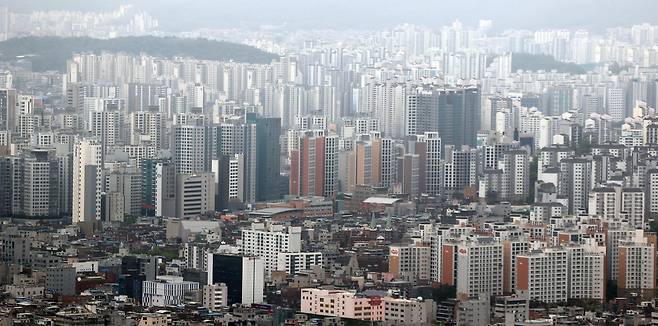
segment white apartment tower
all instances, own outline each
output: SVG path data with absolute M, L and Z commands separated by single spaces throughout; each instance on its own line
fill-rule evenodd
M 614 121 L 622 121 L 626 116 L 625 111 L 624 94 L 624 90 L 620 88 L 608 88 L 606 94 L 607 113 L 611 116 Z
M 620 242 L 619 247 L 619 272 L 617 280 L 618 288 L 623 295 L 630 293 L 638 293 L 645 298 L 653 298 L 656 287 L 656 259 L 655 236 L 651 242 L 647 238 L 641 239 L 636 239 Z
M 504 200 L 515 202 L 525 200 L 529 193 L 529 169 L 529 156 L 526 150 L 513 150 L 509 151 L 503 152 L 501 162 L 499 162 L 499 166 L 503 172 L 501 198 Z
M 559 248 L 547 248 L 540 251 L 535 251 L 517 256 L 516 292 L 527 293 L 529 299 L 547 303 L 566 302 L 568 297 L 568 255 L 566 250 Z
M 153 112 L 143 111 L 141 112 L 135 112 L 130 115 L 130 144 L 135 145 L 139 145 L 143 141 L 147 141 L 154 145 L 157 148 L 163 148 L 163 132 L 164 122 L 162 118 L 162 114 L 159 112 Z
M 449 193 L 462 192 L 469 187 L 475 187 L 477 184 L 477 150 L 464 146 L 458 149 L 451 145 L 447 145 L 444 147 L 445 155 L 445 159 L 443 167 L 443 182 L 444 190 Z
M 391 245 L 389 248 L 389 272 L 393 274 L 397 279 L 401 279 L 409 281 L 415 284 L 419 282 L 426 282 L 430 280 L 430 276 L 431 266 L 430 262 L 431 254 L 431 248 L 429 245 L 421 244 L 410 244 L 408 245 Z
M 633 228 L 640 229 L 644 229 L 645 225 L 645 194 L 643 190 L 638 188 L 624 188 L 621 193 L 621 213 Z
M 112 110 L 105 108 L 98 110 L 89 111 L 89 123 L 88 123 L 90 134 L 100 141 L 104 154 L 107 153 L 109 148 L 116 145 L 120 139 L 122 118 L 119 110 Z
M 441 177 L 441 166 L 442 142 L 438 132 L 426 132 L 422 135 L 417 135 L 417 141 L 425 144 L 424 148 L 425 162 L 425 192 L 432 195 L 437 195 L 441 193 L 442 182 Z
M 87 222 L 101 219 L 101 190 L 102 150 L 99 141 L 86 139 L 77 142 L 74 147 L 73 178 L 73 204 L 72 219 L 73 223 Z
M 645 210 L 646 216 L 654 218 L 658 217 L 658 169 L 651 169 L 647 171 L 645 179 Z
M 242 253 L 245 255 L 251 255 L 262 258 L 264 262 L 265 275 L 269 277 L 272 271 L 277 271 L 278 265 L 279 253 L 292 253 L 301 252 L 301 227 L 286 227 L 274 224 L 252 223 L 251 228 L 242 230 Z
M 592 161 L 586 158 L 570 158 L 561 160 L 560 165 L 560 172 L 558 186 L 558 194 L 568 197 L 569 207 L 569 213 L 575 214 L 581 211 L 586 211 L 588 208 L 589 193 L 592 187 L 591 177 L 592 165 Z
M 444 264 L 451 259 L 455 259 L 456 263 L 455 275 L 458 298 L 468 298 L 476 296 L 490 296 L 503 294 L 503 245 L 493 238 L 487 237 L 477 237 L 467 241 L 461 242 L 454 246 L 453 252 L 456 252 L 456 259 L 447 253 L 445 249 L 446 245 L 444 243 L 443 260 Z
M 208 140 L 208 131 L 206 127 L 193 125 L 175 125 L 173 132 L 173 158 L 177 173 L 186 174 L 190 174 L 207 171 L 208 165 Z
M 214 177 L 213 173 L 199 173 L 195 174 L 176 174 L 176 217 L 181 218 L 195 217 L 215 210 L 215 194 Z
M 605 275 L 605 247 L 593 245 L 574 245 L 565 247 L 568 257 L 568 297 L 579 299 L 594 299 L 603 300 L 605 297 L 605 286 L 606 282 Z
M 155 167 L 156 171 L 156 197 L 155 201 L 156 211 L 156 216 L 163 216 L 168 217 L 175 216 L 176 202 L 176 179 L 175 168 L 171 162 L 158 162 Z

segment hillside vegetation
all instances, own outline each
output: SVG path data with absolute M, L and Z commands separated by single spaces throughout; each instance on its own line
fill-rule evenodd
M 514 53 L 512 56 L 512 70 L 514 71 L 518 70 L 535 71 L 542 70 L 547 71 L 556 70 L 561 73 L 582 74 L 586 73 L 586 70 L 582 66 L 572 63 L 563 62 L 555 60 L 554 57 L 547 55 L 539 55 L 523 53 Z
M 97 39 L 85 37 L 72 37 L 68 38 L 56 37 L 30 37 L 11 39 L 0 43 L 0 60 L 4 61 L 27 60 L 31 63 L 33 71 L 44 71 L 51 70 L 66 71 L 66 62 L 73 54 L 85 52 L 95 53 L 108 52 L 122 52 L 134 54 L 145 53 L 156 56 L 169 58 L 177 56 L 186 57 L 191 57 L 203 60 L 230 60 L 249 63 L 269 63 L 277 56 L 246 45 L 214 40 L 185 38 L 144 36 L 140 37 L 122 37 L 110 39 Z

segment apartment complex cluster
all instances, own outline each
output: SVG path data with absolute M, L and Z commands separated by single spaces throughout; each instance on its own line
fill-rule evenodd
M 158 31 L 159 21 L 146 12 L 138 10 L 130 5 L 121 5 L 115 10 L 105 12 L 83 11 L 49 10 L 26 12 L 6 6 L 0 7 L 0 40 L 4 41 L 13 38 L 33 36 L 84 37 L 111 38 L 120 36 L 149 34 Z
M 352 319 L 383 324 L 531 325 L 618 322 L 650 322 L 655 296 L 658 200 L 658 71 L 655 67 L 655 26 L 643 25 L 608 30 L 603 36 L 581 31 L 546 30 L 493 36 L 485 20 L 473 29 L 457 23 L 437 31 L 409 25 L 343 42 L 280 41 L 287 53 L 267 65 L 115 53 L 75 53 L 62 73 L 27 72 L 24 67 L 10 67 L 0 75 L 0 257 L 0 282 L 5 289 L 0 319 L 27 323 L 145 325 L 192 323 L 340 324 Z M 561 61 L 595 63 L 588 72 L 512 68 L 518 51 L 527 55 L 548 54 Z

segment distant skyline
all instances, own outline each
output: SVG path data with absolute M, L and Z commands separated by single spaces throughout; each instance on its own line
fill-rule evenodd
M 492 1 L 476 0 L 447 1 L 441 0 L 412 0 L 403 2 L 391 0 L 302 0 L 260 1 L 194 0 L 190 1 L 170 0 L 56 0 L 1 0 L 1 4 L 8 5 L 13 11 L 26 12 L 37 10 L 66 10 L 105 11 L 114 9 L 123 4 L 132 4 L 138 9 L 147 11 L 160 20 L 162 29 L 171 32 L 185 31 L 203 28 L 257 27 L 261 25 L 281 25 L 291 29 L 376 29 L 393 26 L 405 22 L 430 26 L 446 25 L 457 19 L 466 24 L 474 24 L 480 19 L 490 19 L 494 21 L 494 30 L 516 29 L 560 28 L 586 28 L 599 31 L 607 27 L 631 25 L 645 22 L 658 23 L 655 13 L 658 9 L 658 0 L 538 0 L 534 1 L 520 0 L 496 0 Z

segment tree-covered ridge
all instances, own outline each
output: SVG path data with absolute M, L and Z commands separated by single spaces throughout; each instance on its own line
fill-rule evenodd
M 229 60 L 252 63 L 269 63 L 277 56 L 247 45 L 199 38 L 156 37 L 152 36 L 141 36 L 139 37 L 123 37 L 108 39 L 97 39 L 86 37 L 30 37 L 11 39 L 0 43 L 0 60 L 7 61 L 22 59 L 30 61 L 34 71 L 58 70 L 63 72 L 66 68 L 66 62 L 75 53 L 89 52 L 93 53 L 110 52 L 122 52 L 134 54 L 145 53 L 152 55 L 170 58 L 176 56 L 197 58 L 203 60 Z
M 583 74 L 587 72 L 583 67 L 578 64 L 558 61 L 552 56 L 546 55 L 540 55 L 524 53 L 514 53 L 512 56 L 512 70 L 514 71 L 518 70 L 535 71 L 542 70 L 547 71 L 556 70 L 562 73 Z

